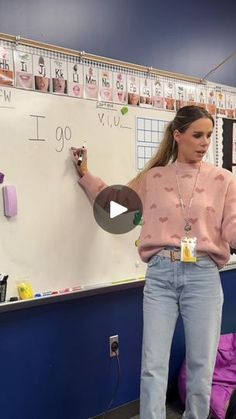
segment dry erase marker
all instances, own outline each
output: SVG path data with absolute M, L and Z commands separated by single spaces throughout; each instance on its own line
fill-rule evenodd
M 12 296 L 14 297 L 10 297 L 9 302 L 15 302 L 19 300 L 17 296 Z
M 72 290 L 72 288 L 66 288 L 59 290 L 59 294 L 71 292 Z
M 43 292 L 43 296 L 48 296 L 57 295 L 60 293 L 57 291 L 46 291 L 48 292 Z
M 39 292 L 40 293 L 35 293 L 34 297 L 37 298 L 43 297 L 43 293 Z
M 143 276 L 138 276 L 140 277 L 132 278 L 125 279 L 114 281 L 113 280 L 112 285 L 121 284 L 131 282 L 137 281 L 145 279 L 145 277 Z
M 86 143 L 85 141 L 80 152 L 79 157 L 78 155 L 77 165 L 80 166 L 83 160 L 85 145 L 86 147 Z
M 82 287 L 80 286 L 74 286 L 76 287 L 72 287 L 72 291 L 78 291 L 82 290 Z
M 129 279 L 125 279 L 114 281 L 113 280 L 112 285 L 121 284 L 135 281 L 138 279 L 134 278 L 131 278 Z
M 40 298 L 41 297 L 48 296 L 52 295 L 51 291 L 46 291 L 48 292 L 39 292 L 34 295 L 35 298 Z
M 57 295 L 59 294 L 58 291 L 48 291 L 46 292 L 40 292 L 35 294 L 34 297 L 37 298 L 48 296 Z

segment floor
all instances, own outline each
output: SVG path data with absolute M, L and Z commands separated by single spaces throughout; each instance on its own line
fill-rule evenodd
M 126 411 L 121 413 L 120 409 L 115 409 L 103 414 L 89 419 L 140 419 L 140 416 L 136 413 L 139 409 L 139 405 L 138 401 L 134 401 L 136 402 L 131 406 L 126 407 Z M 167 403 L 166 412 L 166 419 L 182 419 L 182 416 L 184 409 L 183 405 L 181 404 L 179 400 L 172 400 Z
M 177 404 L 172 403 L 172 404 L 167 406 L 167 412 L 166 419 L 180 419 L 182 418 L 183 410 L 182 406 L 180 406 L 178 402 Z M 131 418 L 129 419 L 139 419 L 139 415 L 138 415 Z

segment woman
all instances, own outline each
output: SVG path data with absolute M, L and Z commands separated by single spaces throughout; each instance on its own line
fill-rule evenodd
M 212 378 L 220 333 L 223 298 L 222 289 L 218 269 L 224 266 L 230 256 L 229 246 L 236 248 L 236 181 L 230 171 L 202 162 L 209 147 L 214 126 L 214 119 L 205 109 L 195 106 L 186 106 L 178 110 L 173 121 L 168 124 L 163 140 L 156 154 L 144 169 L 129 185 L 139 192 L 143 205 L 144 223 L 142 227 L 138 250 L 142 260 L 148 264 L 144 292 L 143 312 L 144 316 L 140 408 L 140 419 L 166 419 L 165 406 L 169 358 L 172 339 L 178 315 L 182 316 L 185 332 L 187 376 L 187 389 L 185 419 L 204 419 L 208 418 Z M 105 184 L 99 179 L 92 176 L 87 169 L 86 153 L 82 165 L 77 167 L 81 178 L 79 182 L 93 199 Z M 76 162 L 82 149 L 72 149 Z

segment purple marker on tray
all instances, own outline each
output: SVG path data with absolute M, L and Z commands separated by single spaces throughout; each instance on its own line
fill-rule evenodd
M 4 178 L 4 174 L 0 172 L 0 184 L 3 183 Z

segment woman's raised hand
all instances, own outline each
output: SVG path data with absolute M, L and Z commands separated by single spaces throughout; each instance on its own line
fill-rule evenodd
M 84 147 L 79 148 L 71 147 L 71 149 L 73 160 L 75 164 L 76 168 L 78 172 L 81 177 L 85 175 L 85 172 L 86 174 L 88 170 L 87 163 L 87 149 Z

